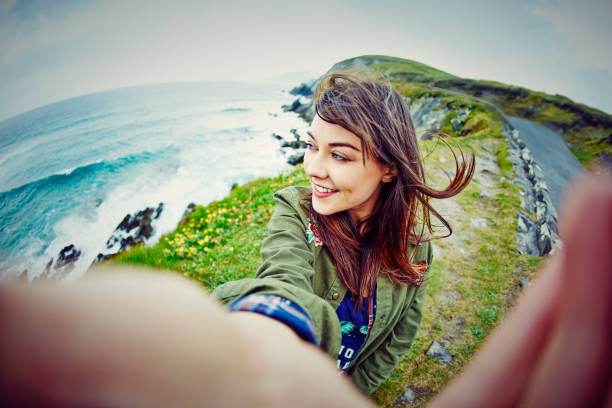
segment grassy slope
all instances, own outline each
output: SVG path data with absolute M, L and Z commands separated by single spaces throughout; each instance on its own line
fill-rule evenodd
M 559 94 L 553 95 L 492 81 L 461 78 L 414 61 L 400 58 L 374 55 L 366 55 L 343 61 L 335 65 L 332 70 L 358 61 L 375 69 L 384 72 L 397 84 L 411 84 L 414 93 L 420 94 L 430 93 L 432 87 L 454 90 L 485 99 L 499 106 L 503 112 L 509 115 L 521 117 L 543 124 L 560 133 L 571 146 L 571 150 L 587 168 L 594 169 L 598 162 L 597 155 L 603 153 L 612 156 L 612 115 L 579 103 Z
M 301 184 L 307 185 L 308 181 L 303 170 L 298 169 L 290 173 L 284 173 L 274 178 L 265 178 L 256 180 L 234 189 L 231 194 L 222 200 L 203 206 L 196 206 L 195 210 L 179 225 L 175 231 L 161 238 L 155 246 L 137 246 L 113 258 L 111 262 L 116 263 L 139 264 L 165 269 L 174 270 L 201 283 L 206 289 L 211 290 L 225 282 L 252 276 L 260 262 L 259 249 L 265 234 L 265 227 L 273 210 L 273 192 L 285 186 Z
M 423 322 L 413 346 L 389 378 L 371 398 L 381 406 L 398 406 L 397 399 L 408 385 L 425 395 L 416 405 L 422 405 L 458 372 L 504 315 L 520 290 L 520 277 L 532 277 L 541 258 L 517 254 L 516 249 L 516 214 L 520 206 L 519 189 L 507 180 L 513 176 L 499 117 L 484 106 L 446 94 L 449 104 L 470 104 L 474 108 L 464 128 L 467 134 L 457 139 L 464 149 L 474 151 L 480 163 L 490 163 L 489 171 L 477 171 L 477 177 L 460 196 L 434 204 L 451 223 L 455 232 L 450 239 L 435 241 L 436 257 L 431 269 Z M 165 236 L 153 247 L 136 247 L 113 259 L 112 263 L 132 263 L 173 270 L 199 282 L 209 290 L 226 281 L 252 276 L 260 262 L 259 247 L 265 232 L 265 225 L 273 209 L 272 193 L 283 186 L 308 183 L 303 170 L 299 168 L 271 179 L 260 179 L 234 189 L 227 198 L 196 209 L 175 231 Z M 421 145 L 432 184 L 442 186 L 446 180 L 440 167 L 452 163 L 449 151 L 445 148 L 436 147 L 436 141 L 423 141 Z M 446 365 L 424 354 L 433 340 L 444 341 L 455 358 L 452 364 Z M 415 69 L 415 62 L 389 58 L 379 62 L 374 68 L 401 72 Z M 412 97 L 439 92 L 406 83 L 398 77 L 394 84 L 401 94 Z M 430 67 L 420 66 L 420 70 L 434 77 L 453 77 Z M 470 218 L 484 218 L 486 227 L 472 226 Z M 452 128 L 446 125 L 445 130 L 453 134 Z

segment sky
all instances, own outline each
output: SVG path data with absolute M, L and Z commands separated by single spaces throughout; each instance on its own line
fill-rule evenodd
M 310 79 L 325 72 L 336 62 L 359 55 L 380 54 L 412 59 L 462 77 L 493 80 L 554 94 L 562 95 L 612 114 L 612 53 L 609 45 L 612 41 L 612 0 L 537 0 L 527 1 L 469 0 L 465 1 L 359 0 L 184 1 L 0 0 L 0 120 L 49 103 L 89 93 L 135 85 L 171 82 L 210 80 L 269 80 L 292 72 L 294 78 Z

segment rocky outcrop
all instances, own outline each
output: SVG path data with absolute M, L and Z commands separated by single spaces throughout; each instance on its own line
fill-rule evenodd
M 314 87 L 315 87 L 318 80 L 317 79 L 313 79 L 308 83 L 303 83 L 298 86 L 294 87 L 290 92 L 290 94 L 298 96 L 304 96 L 308 98 L 312 97 L 314 93 Z
M 553 204 L 541 169 L 533 159 L 530 151 L 521 139 L 518 131 L 507 126 L 505 130 L 507 136 L 510 157 L 515 171 L 514 183 L 522 187 L 523 191 L 521 195 L 523 212 L 517 213 L 518 247 L 518 252 L 541 256 L 547 255 L 562 245 L 557 232 L 557 213 Z
M 412 383 L 408 383 L 405 392 L 396 400 L 394 404 L 396 407 L 413 406 L 431 394 L 431 389 L 428 387 L 420 387 Z
M 285 137 L 277 133 L 273 133 L 271 136 L 280 141 L 280 148 L 281 152 L 287 156 L 287 163 L 288 163 L 294 166 L 303 162 L 306 144 L 302 137 L 296 129 L 291 129 L 290 132 L 293 137 Z
M 72 244 L 65 246 L 58 254 L 57 259 L 54 263 L 54 258 L 51 258 L 45 267 L 44 272 L 47 276 L 51 275 L 51 269 L 53 269 L 53 274 L 58 276 L 70 272 L 74 267 L 74 263 L 79 259 L 81 255 L 81 251 Z
M 290 105 L 283 105 L 282 107 L 283 111 L 288 112 L 294 112 L 300 117 L 307 122 L 310 123 L 315 116 L 315 112 L 313 104 L 309 101 L 302 98 L 298 98 Z
M 428 349 L 425 354 L 428 356 L 435 358 L 445 364 L 449 364 L 453 362 L 454 358 L 446 348 L 442 344 L 437 341 L 433 341 Z
M 430 140 L 441 130 L 446 116 L 449 112 L 445 102 L 439 97 L 431 96 L 433 97 L 424 97 L 412 100 L 409 98 L 404 98 L 410 108 L 410 112 L 416 135 L 422 140 Z
M 134 214 L 127 214 L 116 228 L 111 236 L 107 241 L 105 250 L 97 255 L 94 263 L 109 259 L 109 258 L 149 239 L 153 235 L 154 229 L 152 224 L 154 220 L 158 219 L 163 209 L 163 203 L 161 203 L 155 208 L 149 207 Z

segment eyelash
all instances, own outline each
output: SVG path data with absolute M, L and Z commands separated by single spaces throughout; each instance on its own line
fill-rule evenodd
M 332 151 L 331 155 L 335 160 L 343 162 L 350 160 L 345 157 L 337 153 L 333 152 Z M 311 143 L 307 142 L 306 145 L 306 149 L 310 150 L 314 150 L 317 148 Z
M 332 157 L 337 160 L 340 161 L 348 161 L 348 159 L 341 155 L 337 153 L 332 153 Z

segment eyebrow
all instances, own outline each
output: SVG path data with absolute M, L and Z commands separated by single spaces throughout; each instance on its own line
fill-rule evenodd
M 329 146 L 334 147 L 346 147 L 351 148 L 356 151 L 359 152 L 361 152 L 362 151 L 358 148 L 349 143 L 339 142 L 332 142 L 334 143 L 329 143 Z M 309 131 L 305 132 L 313 139 L 316 141 L 316 139 L 313 134 Z

